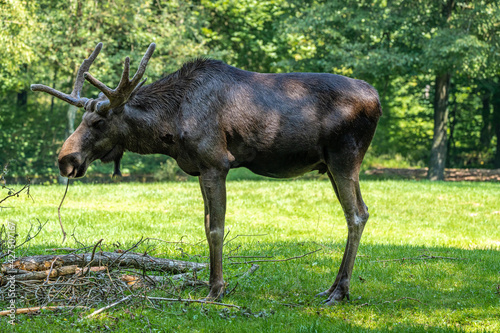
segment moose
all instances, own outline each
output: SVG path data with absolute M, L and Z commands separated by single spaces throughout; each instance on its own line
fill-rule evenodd
M 130 58 L 125 57 L 123 73 L 116 89 L 111 89 L 87 72 L 103 46 L 101 42 L 79 68 L 73 90 L 69 95 L 40 84 L 33 84 L 30 89 L 48 93 L 70 104 L 85 110 L 81 123 L 76 130 L 64 143 L 58 157 L 60 173 L 63 177 L 74 178 L 83 177 L 90 163 L 96 160 L 115 163 L 115 173 L 119 173 L 119 164 L 125 150 L 141 154 L 165 154 L 175 159 L 180 168 L 189 175 L 198 176 L 204 203 L 204 221 L 210 256 L 209 300 L 220 299 L 224 294 L 223 265 L 223 244 L 226 204 L 226 177 L 230 169 L 244 167 L 259 175 L 277 178 L 295 177 L 311 171 L 327 174 L 343 210 L 348 228 L 347 242 L 338 273 L 332 285 L 325 291 L 316 295 L 325 297 L 325 304 L 332 305 L 349 298 L 349 286 L 360 239 L 369 215 L 361 194 L 359 184 L 360 165 L 373 137 L 382 111 L 377 91 L 366 82 L 329 73 L 290 73 L 276 74 L 245 71 L 216 60 L 201 58 L 185 63 L 180 69 L 149 85 L 142 78 L 156 45 L 152 43 L 142 59 L 135 75 L 130 79 Z M 85 79 L 101 91 L 96 99 L 80 97 Z

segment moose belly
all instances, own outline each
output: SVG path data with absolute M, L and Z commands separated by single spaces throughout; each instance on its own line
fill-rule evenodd
M 319 153 L 308 151 L 297 151 L 289 153 L 280 153 L 256 152 L 251 156 L 245 156 L 244 161 L 240 162 L 236 159 L 232 167 L 245 167 L 257 174 L 269 177 L 278 178 L 286 178 L 295 177 L 314 170 L 318 170 L 321 172 L 325 172 L 326 168 Z

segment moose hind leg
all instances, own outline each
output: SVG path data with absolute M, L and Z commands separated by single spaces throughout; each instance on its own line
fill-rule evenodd
M 336 186 L 339 200 L 342 206 L 347 223 L 348 229 L 348 234 L 346 246 L 342 261 L 336 278 L 332 286 L 326 291 L 318 295 L 329 297 L 324 302 L 330 305 L 349 297 L 349 287 L 355 260 L 360 241 L 364 227 L 369 217 L 368 210 L 362 199 L 359 185 L 358 168 L 354 168 L 347 172 L 341 169 L 337 169 L 331 165 L 330 170 L 332 183 Z

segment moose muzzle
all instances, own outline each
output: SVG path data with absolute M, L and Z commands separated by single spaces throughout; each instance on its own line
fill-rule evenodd
M 59 154 L 59 158 L 58 160 L 60 172 L 61 176 L 69 178 L 79 178 L 84 176 L 87 168 L 85 161 L 81 153 L 77 152 L 67 154 Z

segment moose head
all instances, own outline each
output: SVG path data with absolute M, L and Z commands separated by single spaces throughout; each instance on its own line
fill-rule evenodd
M 88 72 L 90 67 L 102 48 L 103 43 L 99 43 L 88 59 L 84 60 L 77 73 L 73 91 L 69 95 L 42 84 L 31 84 L 31 90 L 46 92 L 76 107 L 84 107 L 85 113 L 81 123 L 75 131 L 64 143 L 58 157 L 59 167 L 62 176 L 70 178 L 78 178 L 84 176 L 89 165 L 94 161 L 99 159 L 105 163 L 115 161 L 114 175 L 120 175 L 119 165 L 125 148 L 123 144 L 126 136 L 131 132 L 123 118 L 123 113 L 127 103 L 148 79 L 141 80 L 144 74 L 149 60 L 154 52 L 156 45 L 152 42 L 141 61 L 138 69 L 132 79 L 129 78 L 130 70 L 130 58 L 126 57 L 124 63 L 124 69 L 119 84 L 115 89 L 111 89 L 94 77 Z M 80 97 L 85 79 L 98 88 L 101 92 L 96 99 Z

